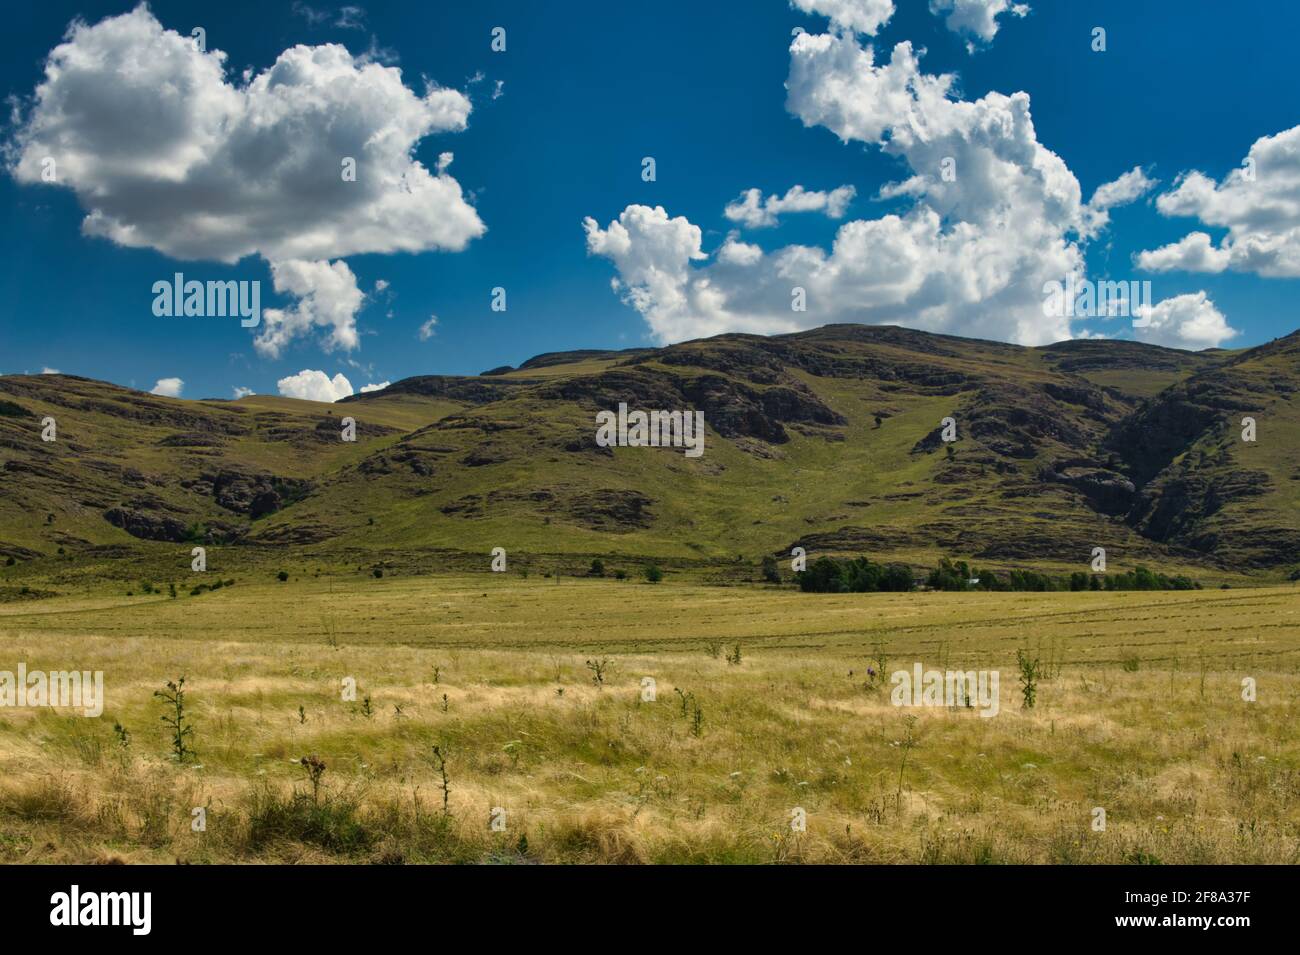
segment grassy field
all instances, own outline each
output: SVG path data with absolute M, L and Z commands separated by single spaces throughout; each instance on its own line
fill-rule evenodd
M 483 573 L 471 576 L 299 578 L 237 585 L 195 597 L 86 592 L 0 603 L 0 670 L 103 670 L 107 703 L 97 720 L 47 708 L 0 708 L 0 859 L 9 862 L 780 862 L 1296 863 L 1300 854 L 1300 594 L 1294 587 L 1149 593 L 807 595 L 776 587 L 543 578 Z M 894 707 L 887 675 L 920 662 L 927 669 L 999 670 L 1001 712 L 989 719 L 966 707 Z M 183 674 L 193 757 L 175 761 L 156 690 Z M 1041 661 L 1036 706 L 1023 709 L 1016 650 Z M 1241 698 L 1247 676 L 1258 686 L 1255 703 Z M 791 828 L 795 809 L 806 814 L 806 832 Z M 1095 808 L 1106 810 L 1105 831 L 1093 829 Z M 356 681 L 356 700 L 342 699 L 346 678 Z M 308 756 L 325 764 L 314 786 Z

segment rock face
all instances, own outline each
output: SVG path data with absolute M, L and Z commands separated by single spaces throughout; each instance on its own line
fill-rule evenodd
M 1079 384 L 1069 383 L 1058 383 L 1048 382 L 1043 385 L 1043 389 L 1046 394 L 1055 400 L 1088 408 L 1099 413 L 1103 413 L 1107 410 L 1108 404 L 1104 392 L 1097 388 Z
M 233 542 L 245 536 L 249 528 L 247 522 L 266 517 L 306 497 L 313 487 L 309 481 L 229 468 L 202 472 L 198 478 L 180 481 L 180 485 L 192 495 L 213 501 L 222 511 L 246 519 L 238 522 L 209 515 L 202 520 L 190 515 L 174 504 L 150 493 L 140 495 L 104 510 L 103 517 L 110 524 L 139 539 L 180 543 L 196 540 L 196 532 L 204 542 Z M 145 475 L 125 469 L 120 479 L 122 484 L 140 486 L 151 483 Z
M 620 489 L 603 489 L 595 491 L 577 493 L 571 498 L 568 506 L 569 512 L 576 520 L 590 528 L 622 532 L 637 528 L 649 527 L 654 520 L 650 510 L 653 500 L 640 492 Z
M 190 528 L 183 520 L 153 511 L 137 510 L 126 507 L 113 507 L 104 512 L 104 518 L 112 525 L 120 528 L 134 537 L 146 540 L 180 542 L 188 540 L 190 535 Z
M 445 515 L 469 519 L 510 512 L 519 509 L 532 510 L 593 529 L 620 533 L 651 526 L 654 518 L 650 510 L 653 500 L 637 491 L 609 488 L 588 490 L 562 485 L 554 488 L 527 490 L 494 490 L 485 496 L 472 494 L 443 505 L 440 510 Z
M 217 448 L 225 446 L 226 442 L 221 436 L 208 432 L 180 432 L 166 436 L 157 443 L 161 447 L 194 448 Z
M 1269 476 L 1264 472 L 1247 470 L 1220 472 L 1177 469 L 1157 485 L 1145 489 L 1133 508 L 1131 519 L 1152 539 L 1162 542 L 1185 537 L 1195 547 L 1195 527 L 1218 513 L 1229 503 L 1245 498 L 1263 496 L 1270 490 Z
M 670 374 L 650 368 L 627 367 L 543 387 L 536 395 L 544 400 L 574 402 L 593 410 L 615 410 L 620 402 L 626 402 L 630 409 L 669 411 L 688 408 L 704 412 L 706 426 L 727 438 L 750 437 L 776 444 L 787 443 L 790 439 L 784 425 L 794 423 L 842 425 L 846 420 L 826 405 L 802 383 L 790 377 L 785 383 L 764 388 L 755 388 L 729 377 L 707 373 L 688 377 Z
M 217 504 L 226 510 L 255 520 L 277 511 L 308 495 L 312 486 L 310 481 L 275 476 L 267 473 L 256 473 L 227 469 L 203 473 L 199 479 L 183 485 L 198 493 L 212 496 Z
M 1166 395 L 1142 407 L 1116 427 L 1105 441 L 1105 449 L 1117 453 L 1136 483 L 1142 485 L 1150 481 L 1202 435 L 1225 418 L 1232 409 L 1218 404 L 1222 399 L 1214 397 L 1215 405 L 1192 400 L 1179 388 L 1180 394 Z
M 1108 515 L 1123 515 L 1128 513 L 1133 505 L 1136 488 L 1133 482 L 1117 472 L 1082 461 L 1070 462 L 1058 462 L 1039 473 L 1042 480 L 1064 484 L 1074 488 L 1082 493 L 1096 510 Z
M 256 543 L 267 544 L 308 545 L 323 542 L 339 535 L 339 529 L 317 522 L 307 521 L 302 523 L 286 524 L 260 531 L 252 538 Z

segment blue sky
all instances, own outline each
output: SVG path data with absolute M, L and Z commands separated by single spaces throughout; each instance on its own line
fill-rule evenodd
M 798 245 L 829 251 L 844 223 L 909 213 L 917 199 L 876 197 L 883 185 L 908 179 L 916 153 L 894 154 L 861 136 L 843 142 L 830 121 L 805 125 L 787 100 L 793 28 L 821 35 L 840 28 L 783 0 L 706 3 L 512 2 L 363 4 L 361 12 L 317 3 L 149 4 L 161 30 L 205 29 L 207 51 L 225 51 L 226 81 L 237 91 L 246 68 L 260 74 L 293 45 L 343 44 L 355 57 L 397 67 L 414 96 L 425 95 L 424 78 L 469 97 L 465 129 L 435 131 L 414 142 L 413 160 L 432 171 L 445 151 L 455 155 L 447 169 L 486 230 L 456 250 L 390 251 L 382 238 L 340 235 L 297 255 L 294 235 L 252 237 L 259 250 L 233 263 L 169 255 L 193 219 L 168 226 L 169 239 L 126 244 L 82 230 L 96 183 L 125 191 L 122 178 L 85 170 L 81 189 L 1 175 L 0 373 L 55 369 L 149 390 L 161 378 L 182 378 L 184 397 L 230 397 L 235 387 L 275 394 L 280 380 L 306 369 L 344 374 L 353 388 L 419 374 L 465 374 L 560 349 L 632 347 L 783 320 L 779 308 L 747 299 L 752 290 L 781 284 L 780 250 Z M 1162 212 L 1156 201 L 1192 169 L 1221 184 L 1257 142 L 1295 127 L 1298 86 L 1292 49 L 1300 15 L 1292 4 L 1203 0 L 1169 3 L 1028 1 L 1028 15 L 1003 14 L 991 40 L 953 30 L 921 0 L 897 0 L 898 10 L 874 36 L 849 30 L 851 44 L 873 47 L 878 67 L 901 40 L 918 50 L 923 74 L 955 74 L 948 99 L 974 102 L 991 93 L 1028 93 L 1036 143 L 1060 158 L 1087 200 L 1096 188 L 1139 166 L 1153 187 L 1114 209 L 1101 233 L 1076 245 L 1090 279 L 1150 279 L 1155 300 L 1214 310 L 1234 332 L 1223 347 L 1256 345 L 1297 328 L 1295 250 L 1260 268 L 1244 253 L 1214 270 L 1135 268 L 1133 257 L 1204 231 L 1226 261 L 1225 234 L 1244 250 L 1256 225 L 1283 247 L 1296 236 L 1295 170 L 1260 169 L 1259 187 L 1286 181 L 1274 199 L 1239 213 L 1233 194 L 1203 205 L 1235 221 Z M 156 317 L 151 285 L 181 270 L 188 278 L 261 280 L 264 306 L 292 309 L 301 294 L 273 290 L 271 263 L 291 259 L 345 262 L 363 299 L 355 309 L 318 299 L 318 307 L 346 310 L 356 343 L 331 341 L 324 323 L 287 336 L 271 353 L 233 319 Z M 46 59 L 76 17 L 91 25 L 134 9 L 123 3 L 47 4 L 8 11 L 0 52 L 3 87 L 29 118 Z M 816 192 L 852 185 L 856 194 L 838 219 L 816 211 L 782 215 L 774 228 L 748 228 L 723 214 L 746 188 L 783 196 L 795 184 Z M 975 337 L 1026 339 L 975 305 L 939 302 L 956 279 L 948 275 L 900 305 L 862 313 L 861 321 L 893 321 L 924 299 L 935 309 L 932 327 Z M 642 283 L 641 311 L 627 297 L 647 262 L 670 271 L 678 266 L 729 296 L 727 307 L 707 316 L 671 300 L 684 287 Z M 630 205 L 665 209 L 668 221 L 648 221 L 625 256 L 590 246 L 583 217 L 593 217 L 597 244 Z M 764 280 L 749 281 L 712 262 L 731 231 L 738 241 L 763 250 Z M 872 274 L 825 279 L 837 297 L 879 301 L 877 266 L 854 263 Z M 1125 317 L 1074 322 L 1069 333 L 1138 338 Z M 705 258 L 660 260 L 652 247 L 661 235 L 691 245 L 693 226 Z M 795 320 L 810 325 L 856 317 L 824 298 Z M 138 103 L 111 121 L 126 136 L 148 120 Z M 1090 50 L 1091 30 L 1106 28 L 1106 52 Z M 507 311 L 489 309 L 496 286 L 507 289 Z M 61 119 L 94 125 L 105 117 L 68 111 Z M 506 51 L 489 48 L 496 25 L 506 28 Z M 656 181 L 643 182 L 641 160 L 656 160 Z M 951 230 L 963 216 L 961 202 L 940 227 Z M 160 229 L 157 203 L 138 214 Z M 419 331 L 435 315 L 433 335 Z

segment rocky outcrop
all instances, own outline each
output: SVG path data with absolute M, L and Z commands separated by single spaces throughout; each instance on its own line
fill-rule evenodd
M 1233 501 L 1266 495 L 1270 489 L 1269 475 L 1263 471 L 1244 469 L 1200 470 L 1189 468 L 1178 470 L 1144 490 L 1130 517 L 1130 522 L 1146 536 L 1157 541 L 1183 541 L 1198 551 L 1215 547 L 1215 541 L 1197 536 L 1200 525 Z
M 485 495 L 471 494 L 445 504 L 439 509 L 445 515 L 471 519 L 504 509 L 516 508 L 551 517 L 559 517 L 595 530 L 622 533 L 651 526 L 654 519 L 650 509 L 654 502 L 649 496 L 635 490 L 608 488 L 591 490 L 567 486 L 528 490 L 494 490 Z
M 109 523 L 140 539 L 173 542 L 183 542 L 189 540 L 191 535 L 191 526 L 181 519 L 155 511 L 139 510 L 128 507 L 118 506 L 106 510 L 103 516 Z
M 280 510 L 304 498 L 310 493 L 312 486 L 310 481 L 231 469 L 223 469 L 216 471 L 206 472 L 193 481 L 181 482 L 183 486 L 194 492 L 214 499 L 217 504 L 226 510 L 255 520 Z
M 791 378 L 788 384 L 757 388 L 720 374 L 705 373 L 689 377 L 646 368 L 629 367 L 555 383 L 540 388 L 536 396 L 549 400 L 575 401 L 592 410 L 615 410 L 622 401 L 633 410 L 696 410 L 704 412 L 706 426 L 726 438 L 749 437 L 780 445 L 790 440 L 783 425 L 793 423 L 841 425 L 847 421 L 798 381 Z
M 1043 469 L 1039 475 L 1040 480 L 1068 485 L 1082 493 L 1094 509 L 1107 515 L 1122 515 L 1128 513 L 1133 504 L 1136 491 L 1135 485 L 1122 474 L 1095 465 L 1087 461 L 1061 461 Z

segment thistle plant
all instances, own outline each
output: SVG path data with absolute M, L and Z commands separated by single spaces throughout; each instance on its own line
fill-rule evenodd
M 163 690 L 155 691 L 153 695 L 162 700 L 169 710 L 160 718 L 171 730 L 173 757 L 179 762 L 184 762 L 187 758 L 195 755 L 194 751 L 188 746 L 187 739 L 192 736 L 194 731 L 185 710 L 185 678 L 182 674 L 176 681 L 168 681 Z
M 441 778 L 441 786 L 443 797 L 443 814 L 444 818 L 449 816 L 449 804 L 450 784 L 446 766 L 446 760 L 440 745 L 431 746 L 436 768 Z
M 1023 649 L 1017 649 L 1017 660 L 1022 696 L 1022 707 L 1026 709 L 1034 708 L 1036 700 L 1037 684 L 1040 677 L 1041 663 L 1038 657 L 1030 658 L 1027 652 Z
M 606 669 L 609 663 L 608 659 L 603 658 L 599 660 L 586 659 L 586 667 L 592 671 L 592 680 L 594 685 L 599 689 L 603 689 L 605 674 Z
M 327 767 L 323 760 L 314 755 L 303 756 L 299 761 L 307 775 L 312 788 L 312 799 L 313 805 L 319 805 L 319 793 L 323 775 Z

